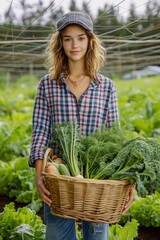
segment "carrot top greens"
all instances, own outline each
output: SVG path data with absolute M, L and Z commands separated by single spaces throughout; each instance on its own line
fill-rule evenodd
M 129 133 L 131 129 L 124 127 L 120 128 L 116 122 L 110 130 L 104 126 L 88 136 L 81 136 L 78 130 L 76 121 L 72 123 L 65 123 L 57 125 L 54 131 L 55 135 L 54 136 L 61 148 L 62 152 L 62 156 L 71 172 L 72 176 L 78 175 L 81 173 L 85 178 L 96 179 L 127 180 L 134 184 L 136 184 L 137 190 L 140 196 L 145 196 L 152 190 L 156 189 L 160 183 L 160 144 L 155 138 L 149 138 L 135 137 L 128 139 Z

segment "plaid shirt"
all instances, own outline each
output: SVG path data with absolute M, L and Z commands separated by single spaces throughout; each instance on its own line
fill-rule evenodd
M 54 124 L 72 121 L 76 118 L 82 135 L 88 135 L 93 132 L 103 124 L 110 128 L 114 121 L 118 120 L 118 110 L 117 97 L 115 85 L 113 81 L 109 79 L 98 73 L 97 74 L 97 80 L 92 81 L 86 91 L 85 91 L 78 102 L 76 98 L 72 92 L 68 88 L 65 82 L 65 78 L 62 76 L 62 83 L 58 83 L 55 81 L 50 79 L 49 75 L 47 75 L 41 79 L 38 89 L 34 107 L 33 116 L 33 128 L 31 149 L 29 161 L 29 166 L 34 167 L 35 165 L 35 160 L 44 158 L 44 146 L 53 148 L 53 144 L 51 144 L 51 139 L 53 139 L 52 132 Z

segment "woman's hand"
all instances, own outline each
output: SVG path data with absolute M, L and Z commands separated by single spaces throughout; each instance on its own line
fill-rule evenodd
M 44 183 L 43 176 L 36 176 L 35 179 L 37 188 L 40 196 L 42 200 L 43 201 L 49 206 L 51 206 L 52 201 L 51 200 L 49 197 L 50 197 L 50 193 L 47 189 Z
M 122 210 L 122 214 L 126 213 L 129 209 L 131 205 L 134 198 L 136 192 L 135 187 L 132 187 L 129 194 L 129 199 L 125 206 L 124 207 L 123 212 Z
M 50 197 L 50 193 L 47 189 L 45 185 L 44 180 L 42 174 L 43 160 L 36 160 L 35 166 L 36 170 L 35 179 L 36 185 L 40 196 L 42 200 L 43 201 L 49 206 L 51 206 L 52 201 L 51 201 Z

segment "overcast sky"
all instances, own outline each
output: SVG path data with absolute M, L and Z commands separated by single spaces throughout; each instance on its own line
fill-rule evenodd
M 129 12 L 129 7 L 132 2 L 136 5 L 136 9 L 135 9 L 138 14 L 141 15 L 143 12 L 145 8 L 147 3 L 149 0 L 85 0 L 86 4 L 87 2 L 94 16 L 95 14 L 96 16 L 97 10 L 100 6 L 102 9 L 105 3 L 106 3 L 114 5 L 117 8 L 119 8 L 119 15 L 122 16 L 127 16 L 128 10 Z M 21 8 L 19 2 L 21 1 L 19 0 L 0 0 L 0 15 L 3 15 L 5 11 L 9 9 L 11 3 L 12 1 L 12 6 L 16 11 L 17 15 L 18 14 L 18 10 Z M 55 0 L 54 3 L 54 7 L 57 6 L 57 10 L 61 5 L 66 12 L 70 9 L 68 9 L 70 2 L 70 0 Z M 77 5 L 81 8 L 82 4 L 83 0 L 76 0 Z M 39 0 L 26 0 L 27 3 L 31 3 L 32 4 L 37 2 Z M 41 0 L 44 2 L 44 6 L 48 6 L 50 2 L 49 0 Z

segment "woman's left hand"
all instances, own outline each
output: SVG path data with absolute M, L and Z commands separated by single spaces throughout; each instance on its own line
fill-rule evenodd
M 135 187 L 132 187 L 129 194 L 129 199 L 125 206 L 124 207 L 123 212 L 122 210 L 122 214 L 126 213 L 129 209 L 131 205 L 134 198 L 136 192 Z

